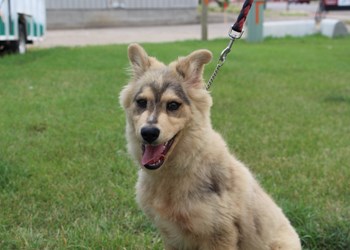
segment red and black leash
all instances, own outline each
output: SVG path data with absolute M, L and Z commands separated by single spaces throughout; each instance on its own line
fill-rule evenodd
M 254 1 L 255 0 L 246 0 L 243 5 L 239 15 L 235 23 L 232 27 L 232 31 L 233 30 L 240 33 L 242 32 L 243 26 L 247 17 L 248 14 Z
M 245 1 L 234 25 L 232 25 L 229 31 L 229 35 L 230 41 L 227 47 L 222 51 L 217 65 L 213 73 L 206 86 L 206 89 L 209 90 L 219 70 L 224 63 L 228 54 L 231 50 L 231 48 L 235 40 L 241 38 L 243 32 L 242 32 L 245 21 L 249 12 L 254 1 L 255 0 L 245 0 Z

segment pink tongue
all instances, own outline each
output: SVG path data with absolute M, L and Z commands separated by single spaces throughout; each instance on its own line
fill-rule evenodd
M 155 163 L 161 159 L 162 156 L 163 158 L 164 145 L 160 144 L 162 145 L 155 146 L 149 145 L 145 145 L 145 150 L 142 157 L 142 165 L 146 165 L 148 164 Z

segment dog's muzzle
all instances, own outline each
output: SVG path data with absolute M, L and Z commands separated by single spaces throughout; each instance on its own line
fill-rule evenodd
M 145 142 L 142 145 L 142 155 L 141 164 L 146 168 L 150 170 L 155 170 L 162 166 L 165 160 L 166 156 L 174 142 L 176 136 L 164 143 L 158 144 L 153 143 L 158 139 L 160 132 L 159 128 L 151 127 L 146 127 L 141 129 L 141 135 Z

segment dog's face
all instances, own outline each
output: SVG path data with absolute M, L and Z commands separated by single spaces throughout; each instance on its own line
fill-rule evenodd
M 210 61 L 212 56 L 210 52 L 206 50 L 199 50 L 192 53 L 188 56 L 180 59 L 172 63 L 167 66 L 153 58 L 148 56 L 142 47 L 136 44 L 131 44 L 128 49 L 128 54 L 132 69 L 132 78 L 130 82 L 121 92 L 120 99 L 122 105 L 126 112 L 127 118 L 127 133 L 129 145 L 129 150 L 144 168 L 152 170 L 157 169 L 163 165 L 170 156 L 176 146 L 193 119 L 195 112 L 202 108 L 197 105 L 202 105 L 206 107 L 211 106 L 211 100 L 204 88 L 202 78 L 203 66 Z

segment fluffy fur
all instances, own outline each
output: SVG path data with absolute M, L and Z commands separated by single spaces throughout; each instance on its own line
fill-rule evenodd
M 138 204 L 160 231 L 166 249 L 221 249 L 274 250 L 281 249 L 296 250 L 301 249 L 299 238 L 292 226 L 281 210 L 259 185 L 248 169 L 231 154 L 221 136 L 213 130 L 210 119 L 211 96 L 205 89 L 202 77 L 204 65 L 210 61 L 212 56 L 208 50 L 199 50 L 166 65 L 149 56 L 142 47 L 132 43 L 127 50 L 132 70 L 131 81 L 125 86 L 120 95 L 120 101 L 126 113 L 127 122 L 126 131 L 129 152 L 141 167 L 140 168 L 136 187 Z

